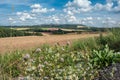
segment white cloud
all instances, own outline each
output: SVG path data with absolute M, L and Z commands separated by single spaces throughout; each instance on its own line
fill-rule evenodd
M 11 17 L 8 18 L 8 19 L 12 25 L 13 24 L 16 23 L 15 19 Z
M 40 24 L 45 23 L 49 23 L 51 19 L 51 18 L 48 19 L 49 14 L 49 13 L 47 12 L 52 12 L 56 10 L 53 8 L 50 9 L 46 8 L 45 8 L 39 4 L 34 4 L 30 6 L 31 10 L 30 11 L 16 12 L 16 18 L 15 16 L 16 22 L 22 23 L 21 24 L 23 23 L 24 24 L 26 23 L 24 22 L 29 23 L 31 24 L 31 20 L 33 25 L 35 22 L 36 24 L 36 20 L 38 22 L 39 20 L 39 24 L 42 23 Z M 53 17 L 52 20 L 53 22 L 58 23 L 59 22 L 59 18 L 57 17 Z M 48 14 L 48 15 L 45 16 L 43 13 L 44 13 Z M 39 14 L 40 12 L 42 14 Z M 36 14 L 37 12 L 38 14 Z
M 59 20 L 61 19 L 54 17 L 52 19 L 55 23 L 59 23 Z
M 66 5 L 66 7 L 76 6 L 80 8 L 86 8 L 90 7 L 91 3 L 89 0 L 74 0 L 71 2 L 69 1 Z
M 51 12 L 56 10 L 54 9 L 56 8 L 52 8 L 48 11 L 52 11 Z
M 9 21 L 13 21 L 14 19 L 10 17 L 8 19 Z
M 111 11 L 113 6 L 113 3 L 107 3 L 105 6 L 106 10 Z
M 103 5 L 104 4 L 96 3 L 94 7 L 93 5 L 93 9 L 96 10 L 102 10 L 115 12 L 119 12 L 120 10 L 120 0 L 106 0 L 107 3 Z M 117 2 L 117 6 L 116 4 Z
M 38 9 L 32 9 L 32 12 L 35 13 L 47 13 L 47 9 L 45 8 L 40 8 L 42 9 L 36 8 Z
M 68 3 L 64 6 L 68 7 L 74 4 L 70 1 L 68 1 Z
M 120 11 L 120 0 L 106 0 L 106 4 L 97 3 L 93 6 L 94 5 L 90 5 L 93 3 L 89 0 L 75 0 L 71 1 L 67 1 L 69 2 L 65 5 L 64 13 L 65 12 L 71 11 L 73 14 L 83 12 L 96 11 L 104 10 L 105 11 L 118 11 L 116 12 Z M 116 1 L 117 5 L 115 3 Z
M 75 16 L 71 15 L 71 17 L 69 14 L 68 18 L 69 16 L 68 21 L 69 22 L 75 22 L 77 20 Z
M 69 15 L 73 15 L 73 14 L 71 11 L 67 11 L 68 16 Z
M 77 21 L 76 16 L 67 14 L 65 17 L 65 19 L 67 22 L 68 23 L 76 23 Z
M 101 20 L 101 18 L 99 17 L 95 18 L 98 20 Z
M 85 19 L 89 20 L 93 20 L 93 17 L 88 17 Z
M 20 15 L 22 14 L 22 12 L 18 12 L 15 14 Z
M 84 21 L 92 21 L 93 19 L 93 17 L 87 17 L 82 19 Z
M 44 13 L 56 11 L 55 10 L 54 8 L 49 9 L 45 8 L 44 8 L 39 4 L 34 4 L 30 6 L 32 9 L 32 11 L 30 12 L 35 13 Z
M 102 12 L 106 11 L 119 11 L 119 6 L 115 6 L 112 1 L 112 0 L 110 1 L 108 0 L 106 4 L 95 3 L 97 4 L 93 5 L 90 4 L 92 4 L 90 0 L 74 0 L 72 1 L 68 1 L 68 2 L 64 7 L 63 11 L 59 10 L 59 12 L 61 13 L 56 13 L 58 10 L 55 11 L 55 9 L 56 8 L 48 8 L 43 6 L 39 4 L 34 4 L 30 6 L 31 10 L 24 11 L 22 12 L 18 12 L 16 13 L 16 17 L 10 17 L 9 19 L 7 18 L 9 20 L 16 19 L 11 22 L 15 21 L 16 25 L 17 23 L 24 24 L 39 24 L 37 25 L 42 24 L 49 24 L 53 23 L 53 24 L 57 23 L 62 24 L 70 24 L 74 23 L 74 24 L 78 23 L 86 25 L 90 25 L 94 26 L 92 25 L 98 26 L 99 24 L 103 26 L 102 21 L 105 25 L 107 22 L 107 18 L 111 24 L 118 24 L 114 21 L 116 21 L 119 19 L 112 20 L 113 18 L 111 14 L 110 13 L 111 17 L 110 19 L 106 13 L 104 15 L 105 15 L 107 16 L 103 16 L 103 13 L 102 14 L 98 13 L 101 11 L 99 10 L 105 10 Z M 118 2 L 120 6 L 120 1 L 118 1 Z M 54 14 L 53 11 L 54 11 L 56 12 Z
M 20 20 L 23 21 L 24 21 L 28 19 L 34 19 L 34 17 L 30 16 L 32 15 L 26 12 L 17 12 L 16 14 L 18 15 Z
M 89 8 L 91 4 L 92 3 L 88 0 L 74 0 L 73 3 L 75 5 L 76 5 L 81 8 Z
M 72 11 L 72 8 L 66 8 L 68 9 L 63 9 L 63 11 L 67 13 L 69 15 L 74 15 L 75 12 L 73 11 L 74 9 Z
M 102 10 L 104 8 L 102 4 L 98 3 L 96 3 L 94 7 L 95 10 Z
M 65 5 L 65 9 L 63 11 L 68 13 L 69 14 L 73 14 L 83 12 L 87 12 L 91 10 L 92 9 L 91 2 L 88 0 L 74 0 L 71 2 L 72 1 L 67 1 L 69 2 Z
M 119 12 L 120 10 L 120 0 L 117 1 L 118 6 L 116 6 L 114 7 L 114 11 Z
M 48 22 L 52 22 L 50 23 L 54 22 L 55 23 L 59 23 L 60 22 L 60 18 L 56 15 L 53 15 L 48 17 Z
M 86 24 L 86 22 L 85 21 L 81 21 L 81 24 Z
M 103 10 L 112 11 L 113 3 L 108 3 L 104 5 L 99 3 L 96 3 L 94 7 L 94 10 Z
M 33 8 L 41 8 L 43 7 L 39 4 L 34 4 L 29 7 Z

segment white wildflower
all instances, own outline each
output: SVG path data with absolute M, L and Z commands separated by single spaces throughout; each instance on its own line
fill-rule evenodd
M 39 64 L 38 67 L 40 69 L 44 67 L 44 65 Z
M 60 58 L 60 61 L 63 62 L 64 62 L 64 58 Z
M 64 51 L 65 49 L 62 47 L 61 49 Z
M 44 77 L 45 80 L 49 80 L 49 77 Z
M 34 66 L 32 66 L 32 70 L 35 70 L 37 68 Z
M 48 65 L 48 62 L 46 61 L 43 63 L 46 65 Z
M 30 53 L 29 55 L 28 53 L 24 55 L 23 58 L 25 60 L 31 59 L 30 58 Z
M 37 48 L 35 52 L 36 53 L 38 53 L 42 51 L 40 48 Z

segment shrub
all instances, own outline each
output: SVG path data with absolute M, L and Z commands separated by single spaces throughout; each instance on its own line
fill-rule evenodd
M 65 31 L 61 30 L 62 29 L 57 29 L 59 30 L 52 31 L 52 34 L 66 34 Z
M 95 66 L 93 67 L 102 68 L 108 66 L 115 62 L 115 55 L 114 51 L 109 49 L 108 45 L 107 44 L 103 50 L 93 50 L 91 53 L 91 57 L 90 55 L 91 60 L 90 60 L 92 65 Z

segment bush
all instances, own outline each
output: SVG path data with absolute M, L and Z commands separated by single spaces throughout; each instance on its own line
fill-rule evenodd
M 91 53 L 91 57 L 90 55 L 91 60 L 91 64 L 95 67 L 100 68 L 106 67 L 110 65 L 115 62 L 115 57 L 116 59 L 114 51 L 109 49 L 108 45 L 107 44 L 103 50 L 93 50 Z
M 52 31 L 52 34 L 66 34 L 65 31 L 61 30 L 62 29 L 57 29 L 59 30 Z

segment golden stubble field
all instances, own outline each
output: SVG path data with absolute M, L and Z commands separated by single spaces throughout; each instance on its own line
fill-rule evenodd
M 67 35 L 56 35 L 42 36 L 32 36 L 18 37 L 1 38 L 0 39 L 0 54 L 7 52 L 18 50 L 25 50 L 34 48 L 39 47 L 44 44 L 49 44 L 53 45 L 58 42 L 62 45 L 66 44 L 67 41 L 72 41 L 76 39 L 80 39 L 92 37 L 99 36 L 99 34 L 71 34 Z

